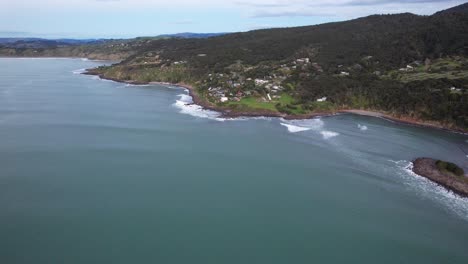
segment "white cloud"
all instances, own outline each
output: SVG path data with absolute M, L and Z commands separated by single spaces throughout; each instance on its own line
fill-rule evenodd
M 223 1 L 215 0 L 129 0 L 18 0 L 0 0 L 0 10 L 6 11 L 14 9 L 37 8 L 44 10 L 55 10 L 77 8 L 90 8 L 109 11 L 113 9 L 121 10 L 122 9 L 146 9 L 150 8 L 159 9 L 185 9 L 189 8 L 202 9 L 216 9 L 223 8 L 236 10 L 253 17 L 278 16 L 305 16 L 328 15 L 353 16 L 366 15 L 376 13 L 386 13 L 403 12 L 408 11 L 423 14 L 430 14 L 441 9 L 463 3 L 465 0 L 398 0 L 394 1 L 386 0 L 318 0 L 314 1 L 308 0 L 257 0 L 253 3 L 245 0 L 225 0 Z

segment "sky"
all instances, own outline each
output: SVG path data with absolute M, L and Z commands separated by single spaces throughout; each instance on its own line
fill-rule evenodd
M 177 0 L 0 0 L 0 37 L 84 38 L 130 38 L 140 36 L 152 36 L 184 32 L 209 33 L 246 31 L 264 28 L 301 26 L 346 20 L 374 14 L 384 14 L 410 12 L 421 15 L 426 15 L 461 4 L 468 0 L 350 0 L 258 0 Z

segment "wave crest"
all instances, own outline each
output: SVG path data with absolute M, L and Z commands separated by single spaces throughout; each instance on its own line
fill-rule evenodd
M 194 104 L 191 96 L 186 94 L 179 94 L 179 100 L 175 100 L 177 101 L 172 105 L 180 109 L 180 113 L 184 114 L 188 114 L 195 117 L 212 119 L 215 120 L 219 121 L 223 121 L 226 119 L 219 118 L 220 114 L 219 112 L 204 109 L 201 106 Z
M 292 125 L 290 124 L 280 123 L 281 125 L 286 127 L 287 128 L 289 132 L 294 133 L 310 130 L 311 128 L 304 127 Z

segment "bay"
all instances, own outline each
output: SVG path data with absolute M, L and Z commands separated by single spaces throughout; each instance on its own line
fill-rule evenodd
M 106 63 L 77 59 L 0 59 L 0 202 L 0 263 L 279 263 L 468 263 L 468 201 L 412 173 L 410 169 L 412 159 L 424 156 L 454 161 L 468 170 L 468 137 L 464 135 L 397 124 L 385 120 L 348 114 L 308 120 L 289 121 L 273 118 L 243 118 L 232 120 L 221 119 L 216 113 L 185 104 L 191 100 L 182 88 L 158 85 L 136 86 L 117 83 L 79 74 L 82 70 Z

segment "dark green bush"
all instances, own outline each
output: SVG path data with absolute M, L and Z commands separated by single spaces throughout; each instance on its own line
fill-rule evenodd
M 455 164 L 450 162 L 447 162 L 439 160 L 436 163 L 437 167 L 442 171 L 448 171 L 458 176 L 463 176 L 464 174 L 464 170 Z

